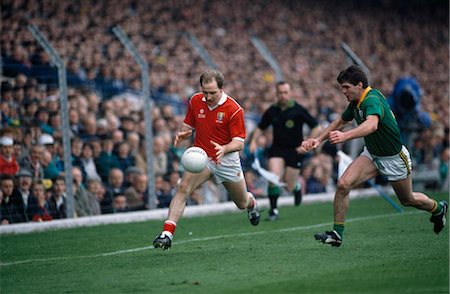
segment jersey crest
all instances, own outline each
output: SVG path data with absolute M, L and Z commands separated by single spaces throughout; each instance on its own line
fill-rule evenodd
M 294 127 L 295 124 L 293 120 L 290 119 L 285 122 L 285 126 L 288 128 L 290 128 Z
M 217 116 L 216 122 L 219 123 L 223 123 L 223 121 L 225 117 L 225 113 L 223 112 L 219 112 L 218 111 Z

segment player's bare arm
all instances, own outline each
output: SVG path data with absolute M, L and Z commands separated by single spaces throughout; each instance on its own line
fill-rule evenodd
M 345 141 L 366 136 L 376 131 L 378 128 L 379 117 L 376 115 L 369 115 L 363 123 L 361 123 L 358 127 L 345 132 L 343 132 L 336 130 L 330 132 L 329 137 L 330 143 L 334 144 L 341 143 Z
M 313 137 L 306 140 L 302 142 L 301 147 L 307 151 L 310 151 L 317 148 L 320 144 L 322 142 L 329 137 L 330 132 L 335 130 L 339 130 L 343 128 L 347 122 L 342 119 L 340 117 L 336 119 L 316 137 L 315 138 Z
M 244 147 L 244 142 L 240 140 L 236 139 L 232 139 L 229 143 L 225 145 L 221 145 L 217 143 L 212 140 L 210 142 L 215 146 L 217 161 L 219 162 L 222 157 L 226 154 L 231 152 L 238 151 L 242 150 Z
M 175 148 L 178 144 L 178 143 L 191 137 L 193 130 L 187 126 L 185 125 L 183 125 L 182 129 L 179 131 L 175 137 L 174 144 Z
M 312 129 L 310 134 L 310 138 L 314 138 L 318 136 L 322 130 L 322 128 L 320 125 Z M 308 152 L 303 145 L 303 141 L 304 142 L 303 140 L 298 147 L 296 149 L 297 153 L 302 154 L 304 154 Z

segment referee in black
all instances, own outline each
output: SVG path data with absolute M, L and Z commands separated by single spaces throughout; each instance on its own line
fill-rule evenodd
M 321 129 L 316 119 L 311 116 L 309 112 L 294 99 L 291 98 L 291 89 L 290 84 L 284 81 L 281 81 L 276 83 L 276 94 L 278 101 L 267 109 L 264 113 L 260 122 L 254 132 L 249 147 L 250 152 L 255 153 L 257 146 L 257 138 L 262 135 L 263 131 L 272 125 L 273 139 L 272 144 L 268 151 L 268 167 L 270 171 L 278 175 L 287 185 L 287 190 L 292 192 L 295 198 L 294 202 L 296 206 L 300 205 L 302 198 L 301 185 L 298 179 L 300 170 L 304 156 L 302 151 L 301 144 L 303 140 L 303 125 L 306 123 L 311 130 L 310 137 L 316 137 Z M 277 201 L 281 191 L 281 187 L 269 182 L 268 191 L 268 195 L 270 202 L 270 209 L 268 219 L 272 221 L 278 218 L 279 212 L 277 208 Z

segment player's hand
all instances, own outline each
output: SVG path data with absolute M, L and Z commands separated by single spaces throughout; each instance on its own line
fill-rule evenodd
M 179 131 L 175 137 L 174 144 L 175 148 L 178 144 L 178 143 L 190 137 L 191 136 L 193 131 L 191 130 L 187 130 L 185 131 Z
M 340 131 L 331 131 L 329 135 L 329 142 L 333 144 L 336 144 L 344 142 L 346 140 L 345 137 L 345 133 L 344 133 Z
M 310 138 L 302 142 L 300 146 L 303 149 L 307 152 L 317 148 L 320 144 L 321 143 L 320 140 L 314 138 Z
M 306 154 L 308 151 L 301 145 L 297 147 L 296 150 L 298 154 Z
M 225 150 L 224 146 L 220 145 L 217 143 L 211 140 L 209 141 L 215 146 L 214 148 L 216 151 L 216 161 L 220 163 L 221 157 L 222 159 L 225 154 Z

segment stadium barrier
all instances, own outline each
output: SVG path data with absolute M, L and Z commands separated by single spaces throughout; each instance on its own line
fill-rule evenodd
M 33 223 L 24 223 L 5 225 L 0 226 L 0 235 L 11 234 L 21 234 L 34 232 L 81 227 L 88 227 L 100 225 L 125 223 L 140 222 L 151 220 L 163 220 L 167 217 L 168 208 L 124 213 L 109 214 L 71 219 L 55 220 L 47 222 Z M 238 211 L 235 204 L 232 201 L 215 204 L 188 206 L 186 207 L 183 217 L 195 217 L 209 215 L 213 215 L 228 212 Z M 334 198 L 334 193 L 328 192 L 329 193 L 308 194 L 303 197 L 303 204 L 322 202 L 331 202 Z M 351 199 L 372 197 L 380 195 L 376 189 L 370 188 L 366 189 L 352 190 L 350 194 Z M 279 199 L 278 206 L 288 206 L 293 205 L 293 196 L 284 196 Z M 260 208 L 269 208 L 269 198 L 259 198 L 258 201 Z M 390 195 L 394 192 L 390 186 L 383 188 L 385 193 Z M 325 216 L 329 218 L 332 216 Z

